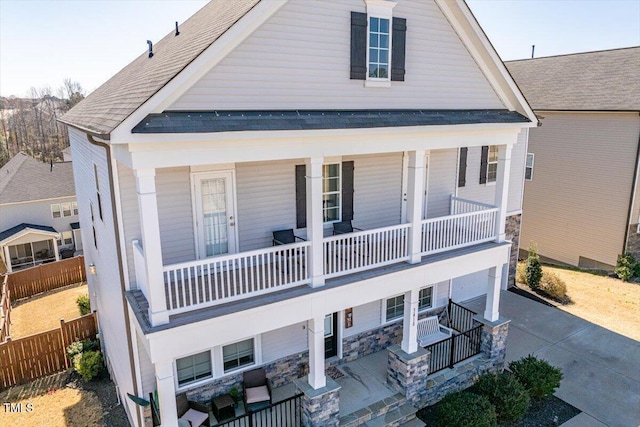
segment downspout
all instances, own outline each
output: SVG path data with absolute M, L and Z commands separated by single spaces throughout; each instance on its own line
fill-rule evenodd
M 625 223 L 625 228 L 622 254 L 626 254 L 630 226 L 631 224 L 634 205 L 638 182 L 638 169 L 640 165 L 640 132 L 638 138 L 638 143 L 636 155 L 635 162 L 634 174 L 632 183 L 633 183 L 631 191 L 628 211 L 626 225 Z M 640 118 L 640 112 L 639 114 L 639 120 Z
M 124 280 L 124 269 L 121 254 L 122 254 L 119 229 L 118 218 L 116 210 L 115 190 L 114 183 L 112 161 L 110 145 L 95 140 L 91 135 L 87 134 L 87 139 L 89 143 L 95 146 L 101 147 L 105 149 L 108 169 L 111 201 L 112 208 L 113 226 L 116 237 L 115 241 L 116 245 L 119 272 L 120 276 L 121 295 L 124 311 L 123 309 L 126 326 L 126 335 L 130 366 L 131 370 L 133 387 L 137 394 L 138 387 L 135 368 L 131 333 L 130 328 L 130 319 L 128 309 L 128 303 L 125 296 L 126 287 Z M 143 425 L 139 410 L 135 410 L 139 426 Z

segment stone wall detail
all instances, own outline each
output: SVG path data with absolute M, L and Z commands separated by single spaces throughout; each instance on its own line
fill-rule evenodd
M 387 383 L 396 391 L 405 396 L 408 401 L 414 404 L 423 401 L 426 390 L 425 385 L 429 370 L 430 352 L 420 348 L 414 353 L 410 354 L 405 352 L 397 345 L 392 345 L 388 349 Z
M 507 286 L 514 286 L 519 252 L 520 242 L 521 223 L 522 215 L 520 214 L 508 216 L 506 219 L 505 233 L 506 239 L 512 241 L 511 250 Z
M 313 389 L 308 383 L 307 376 L 294 381 L 297 390 L 303 393 L 301 400 L 302 406 L 302 427 L 337 427 L 339 424 L 339 394 L 340 386 L 330 378 L 327 378 L 327 382 L 325 387 L 318 389 Z
M 636 260 L 640 260 L 640 233 L 638 233 L 638 228 L 639 224 L 633 224 L 629 226 L 627 235 L 626 248 L 626 253 L 633 255 Z
M 508 332 L 509 320 L 502 318 L 498 319 L 498 321 L 492 322 L 480 317 L 476 317 L 476 320 L 480 321 L 483 325 L 481 340 L 481 352 L 497 369 L 501 370 L 504 368 L 504 364 L 506 353 L 506 343 Z

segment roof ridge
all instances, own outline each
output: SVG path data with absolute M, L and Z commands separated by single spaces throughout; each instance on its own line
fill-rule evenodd
M 565 54 L 560 54 L 540 57 L 534 58 L 527 58 L 514 60 L 504 61 L 505 64 L 509 63 L 529 61 L 533 61 L 543 59 L 544 59 L 573 56 L 582 55 L 602 53 L 616 51 L 631 49 L 640 49 L 640 46 L 626 46 L 628 47 L 605 49 L 601 50 L 580 52 L 576 52 Z

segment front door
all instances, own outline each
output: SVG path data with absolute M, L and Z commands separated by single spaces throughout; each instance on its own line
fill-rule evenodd
M 324 324 L 325 338 L 325 359 L 332 357 L 337 356 L 338 352 L 338 333 L 337 329 L 338 325 L 338 313 L 333 313 L 325 316 Z
M 194 186 L 196 205 L 196 223 L 199 258 L 206 258 L 224 254 L 235 253 L 237 249 L 235 225 L 233 172 L 229 171 L 195 175 Z

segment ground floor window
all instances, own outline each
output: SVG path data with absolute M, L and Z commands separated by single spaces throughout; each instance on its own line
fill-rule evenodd
M 225 373 L 239 368 L 245 366 L 251 365 L 255 363 L 254 338 L 223 346 L 223 365 Z
M 212 377 L 211 353 L 209 350 L 204 352 L 200 353 L 176 360 L 176 367 L 178 380 L 178 384 L 181 386 L 206 378 Z
M 59 247 L 62 246 L 68 246 L 73 244 L 73 232 L 71 231 L 65 231 L 61 233 L 61 239 L 57 241 Z
M 420 289 L 419 296 L 419 311 L 420 311 L 432 308 L 433 304 L 433 287 L 427 287 Z
M 389 321 L 400 318 L 404 315 L 404 295 L 400 295 L 387 299 L 386 304 L 386 321 Z

